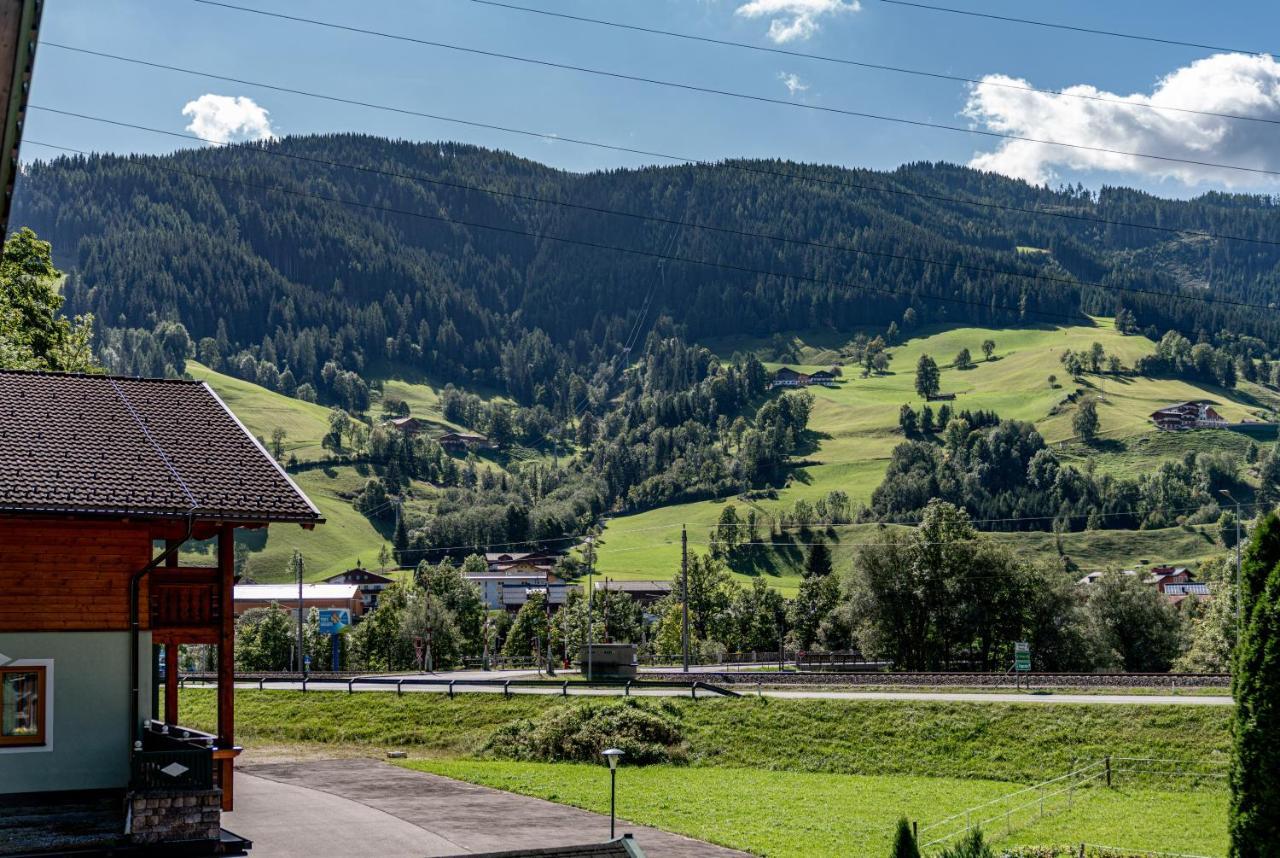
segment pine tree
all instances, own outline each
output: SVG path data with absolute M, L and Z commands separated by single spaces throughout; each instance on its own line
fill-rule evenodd
M 832 570 L 832 562 L 830 550 L 824 542 L 816 541 L 810 547 L 806 560 L 805 575 L 809 577 L 823 577 L 830 574 Z
M 919 850 L 907 819 L 905 817 L 899 819 L 894 840 L 892 852 L 892 858 L 921 858 Z
M 1280 697 L 1280 561 L 1270 571 L 1265 583 L 1252 601 L 1243 635 L 1237 648 L 1233 676 L 1233 694 L 1236 703 L 1233 753 L 1231 763 L 1229 825 L 1231 858 L 1275 858 L 1280 855 L 1280 760 L 1280 747 L 1274 739 L 1280 730 L 1280 710 L 1276 702 Z M 1269 530 L 1273 548 L 1280 536 L 1280 523 L 1273 514 L 1258 530 Z M 1260 544 L 1256 536 L 1251 548 Z

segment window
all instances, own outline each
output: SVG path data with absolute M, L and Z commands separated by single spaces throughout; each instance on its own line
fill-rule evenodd
M 45 744 L 46 667 L 41 666 L 0 667 L 0 747 L 19 746 L 37 746 Z

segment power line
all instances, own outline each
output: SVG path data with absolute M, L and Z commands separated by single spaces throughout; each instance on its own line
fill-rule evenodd
M 1276 170 L 1146 153 L 1073 143 L 870 112 L 795 101 L 767 96 L 619 72 L 471 47 L 340 24 L 209 0 L 192 0 L 197 3 L 284 20 L 478 56 L 656 86 L 796 109 L 985 137 L 1055 146 L 1079 150 L 1272 176 L 1280 176 L 1280 170 Z
M 325 101 L 532 138 L 699 166 L 719 166 L 739 172 L 848 189 L 859 190 L 1045 217 L 1053 217 L 1104 226 L 1140 229 L 1169 234 L 1279 246 L 1279 240 L 1124 221 L 1059 210 L 1053 211 L 877 185 L 867 185 L 852 181 L 766 168 L 733 161 L 716 161 L 625 146 L 455 117 L 247 79 L 45 41 L 42 46 L 91 56 L 209 79 L 255 87 Z
M 878 0 L 887 4 L 999 21 L 1088 34 L 1207 50 L 1264 56 L 1271 56 L 1273 52 L 1259 51 L 1228 47 L 1136 34 L 1077 26 L 954 8 L 933 5 L 907 0 Z
M 467 0 L 475 4 L 583 23 L 696 42 L 860 68 L 961 83 L 977 86 L 992 87 L 1120 105 L 1156 111 L 1168 111 L 1228 119 L 1280 125 L 1280 119 L 1195 109 L 1116 98 L 1020 85 L 898 66 L 894 66 L 743 42 L 571 14 L 492 0 Z M 225 5 L 209 3 L 205 0 L 194 0 L 209 5 Z
M 236 149 L 324 165 L 541 203 L 725 234 L 743 238 L 764 239 L 842 252 L 951 269 L 960 269 L 988 276 L 1002 276 L 1067 285 L 1076 288 L 1090 288 L 1217 305 L 1272 311 L 1270 306 L 1211 296 L 1144 289 L 978 265 L 951 260 L 942 260 L 738 229 L 580 204 L 436 179 L 419 174 L 401 173 L 296 154 L 254 145 L 230 144 L 205 138 L 53 108 L 37 107 L 44 111 L 181 138 L 198 140 Z M 277 187 L 259 187 L 345 204 L 533 237 L 650 256 L 656 259 L 687 262 L 758 274 L 766 274 L 901 296 L 907 294 L 901 291 L 775 272 L 627 248 L 478 223 L 461 221 Z M 919 298 L 1078 321 L 1077 315 L 940 296 L 920 293 Z M 245 184 L 237 180 L 157 165 L 157 167 L 214 180 Z M 51 148 L 89 154 L 81 150 L 39 142 Z

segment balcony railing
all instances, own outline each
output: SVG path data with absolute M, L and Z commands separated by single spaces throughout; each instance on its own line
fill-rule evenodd
M 142 740 L 135 745 L 131 760 L 131 785 L 134 790 L 207 790 L 213 787 L 213 748 L 215 737 L 198 731 L 167 725 L 152 721 L 144 732 Z

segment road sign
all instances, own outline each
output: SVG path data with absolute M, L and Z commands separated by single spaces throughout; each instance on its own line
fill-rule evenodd
M 1015 670 L 1021 672 L 1027 672 L 1031 670 L 1031 656 L 1029 643 L 1025 642 L 1015 642 Z
M 351 618 L 349 609 L 330 608 L 319 611 L 319 633 L 331 635 L 339 633 L 343 628 L 351 624 Z

